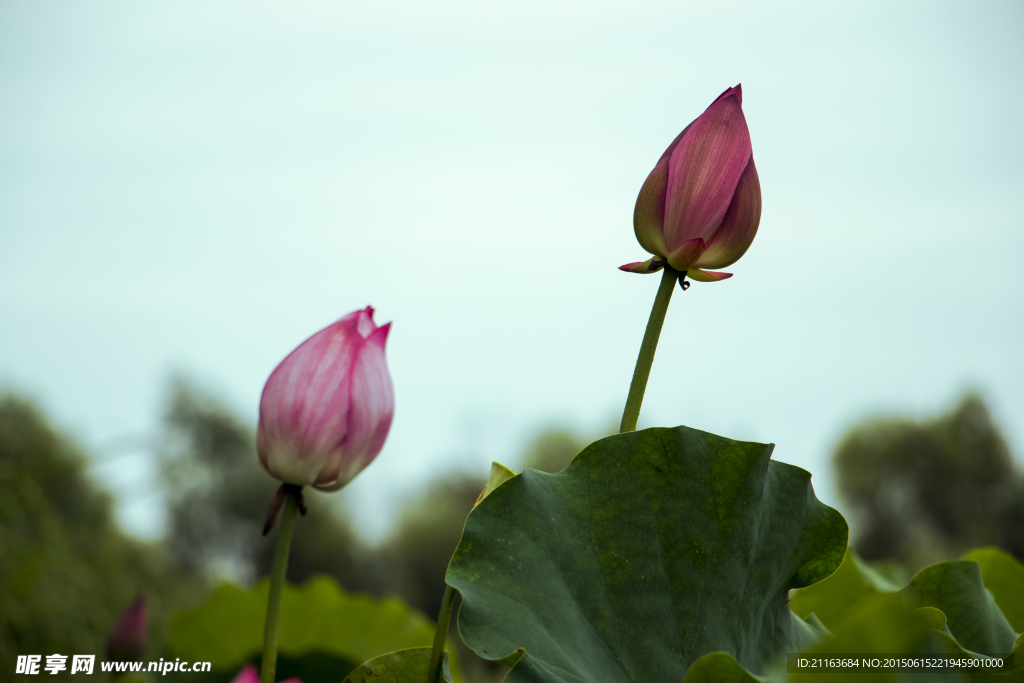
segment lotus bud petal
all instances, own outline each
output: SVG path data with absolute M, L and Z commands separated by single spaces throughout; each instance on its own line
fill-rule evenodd
M 373 321 L 373 307 L 369 307 L 348 315 L 309 338 L 284 359 L 271 374 L 264 388 L 260 403 L 257 446 L 260 463 L 270 474 L 286 483 L 301 486 L 310 485 L 322 490 L 336 490 L 346 485 L 376 457 L 382 448 L 391 425 L 394 408 L 393 384 L 385 361 L 385 345 L 391 323 L 378 327 Z
M 146 653 L 148 641 L 148 620 L 144 597 L 140 594 L 125 611 L 121 614 L 111 630 L 107 643 L 107 652 L 109 660 L 120 661 L 140 661 Z
M 761 215 L 761 198 L 759 181 L 752 157 L 751 141 L 742 109 L 742 89 L 739 85 L 724 92 L 670 144 L 642 186 L 634 212 L 634 228 L 638 243 L 658 261 L 666 262 L 676 270 L 687 271 L 692 279 L 705 282 L 725 279 L 729 275 L 700 272 L 694 275 L 692 269 L 721 268 L 736 262 L 747 250 L 755 237 Z M 619 268 L 631 272 L 649 272 L 638 263 Z

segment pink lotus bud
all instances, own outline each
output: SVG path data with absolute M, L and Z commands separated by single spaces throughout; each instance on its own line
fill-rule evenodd
M 287 483 L 300 486 L 311 485 L 323 490 L 336 490 L 346 485 L 374 459 L 382 448 L 391 424 L 394 407 L 393 385 L 385 360 L 385 344 L 391 323 L 378 328 L 373 321 L 373 307 L 349 314 L 306 340 L 284 359 L 271 374 L 262 392 L 257 437 L 257 447 L 260 463 L 273 476 Z
M 137 661 L 142 659 L 147 649 L 148 637 L 148 620 L 144 597 L 140 594 L 133 602 L 120 616 L 111 630 L 107 643 L 107 654 L 109 659 L 113 661 Z
M 231 683 L 260 683 L 259 675 L 255 666 L 251 664 L 247 664 L 236 676 Z
M 704 271 L 729 266 L 743 255 L 754 239 L 760 221 L 761 199 L 759 182 L 752 155 L 751 141 L 742 109 L 742 87 L 738 85 L 723 92 L 705 112 L 682 131 L 665 151 L 641 188 L 634 212 L 634 232 L 642 247 L 655 257 L 645 262 L 627 264 L 619 269 L 641 273 L 654 272 L 667 264 L 697 281 L 713 281 L 728 278 L 732 274 Z
M 236 676 L 231 683 L 260 683 L 260 679 L 259 674 L 256 668 L 253 664 L 247 664 Z M 293 677 L 280 682 L 281 683 L 304 683 L 299 677 Z

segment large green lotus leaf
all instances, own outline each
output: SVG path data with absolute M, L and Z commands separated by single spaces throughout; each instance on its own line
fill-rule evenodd
M 345 593 L 331 578 L 317 577 L 298 587 L 287 584 L 283 587 L 279 627 L 279 652 L 282 657 L 306 659 L 313 654 L 337 658 L 351 664 L 347 670 L 337 672 L 336 680 L 340 680 L 355 666 L 383 653 L 431 645 L 435 627 L 431 621 L 398 599 L 376 599 L 369 596 Z M 180 612 L 173 616 L 168 648 L 171 656 L 187 660 L 210 661 L 216 671 L 238 670 L 243 663 L 257 658 L 261 650 L 269 583 L 265 581 L 247 591 L 231 585 L 220 586 L 199 609 Z
M 343 683 L 426 683 L 431 653 L 431 647 L 424 647 L 391 652 L 368 661 L 353 671 L 344 679 Z M 446 657 L 443 662 L 442 680 L 448 683 L 452 683 Z
M 839 569 L 826 579 L 813 585 L 794 591 L 791 601 L 791 608 L 798 615 L 805 618 L 812 613 L 830 630 L 839 624 L 847 613 L 857 604 L 864 599 L 894 593 L 902 587 L 896 584 L 887 576 L 875 570 L 857 557 L 852 550 L 848 550 Z
M 1000 548 L 988 547 L 974 550 L 964 555 L 961 559 L 975 562 L 979 565 L 982 579 L 985 586 L 991 593 L 996 603 L 1014 630 L 1018 632 L 1024 632 L 1024 564 Z
M 459 628 L 466 643 L 485 659 L 497 660 L 522 647 L 526 652 L 505 679 L 510 683 L 526 681 L 681 681 L 696 658 L 714 651 L 730 652 L 749 671 L 758 672 L 769 659 L 818 639 L 818 631 L 788 609 L 788 590 L 823 580 L 841 564 L 849 531 L 842 515 L 816 500 L 807 471 L 770 460 L 772 446 L 735 441 L 684 427 L 648 430 L 609 437 L 587 447 L 562 473 L 548 474 L 530 470 L 503 483 L 471 513 L 446 578 L 463 596 Z
M 958 560 L 931 565 L 918 572 L 900 593 L 912 606 L 928 606 L 941 610 L 946 616 L 946 625 L 951 635 L 961 647 L 972 652 L 988 654 L 1006 654 L 1012 650 L 1017 635 L 983 583 L 979 565 L 973 561 Z

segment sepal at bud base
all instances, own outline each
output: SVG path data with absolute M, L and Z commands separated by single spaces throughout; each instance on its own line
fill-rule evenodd
M 668 263 L 675 269 L 682 272 L 688 270 L 700 257 L 703 254 L 707 247 L 703 239 L 699 238 L 694 238 L 684 242 L 668 256 Z
M 707 271 L 691 267 L 686 272 L 686 276 L 695 281 L 702 282 L 712 282 L 724 280 L 732 277 L 733 273 L 726 273 L 718 271 Z
M 636 273 L 645 274 L 653 273 L 662 269 L 667 264 L 663 261 L 659 261 L 653 258 L 643 262 L 634 262 L 619 266 L 619 270 Z
M 289 484 L 282 484 L 278 489 L 269 506 L 262 532 L 262 536 L 267 536 L 271 530 L 275 528 L 280 513 L 289 494 L 295 498 L 298 511 L 302 516 L 306 515 L 308 511 L 305 505 L 301 486 Z

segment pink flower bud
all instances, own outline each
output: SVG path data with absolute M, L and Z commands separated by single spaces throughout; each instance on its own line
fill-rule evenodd
M 232 683 L 260 683 L 259 674 L 255 666 L 251 664 L 248 664 L 243 667 L 232 681 Z
M 760 185 L 752 156 L 751 141 L 742 109 L 742 87 L 738 85 L 723 92 L 705 112 L 682 131 L 665 151 L 641 188 L 634 212 L 634 232 L 642 247 L 655 257 L 645 262 L 627 264 L 619 269 L 631 272 L 653 272 L 668 264 L 697 281 L 713 281 L 732 277 L 729 273 L 709 272 L 702 269 L 725 267 L 737 261 L 753 242 L 759 224 L 761 209 Z
M 137 661 L 142 659 L 147 649 L 148 637 L 148 620 L 144 597 L 140 594 L 133 602 L 120 616 L 111 630 L 107 644 L 107 653 L 110 660 L 115 661 Z
M 394 407 L 393 385 L 385 360 L 385 344 L 391 323 L 378 328 L 373 321 L 373 307 L 353 312 L 309 338 L 284 359 L 271 374 L 262 392 L 257 437 L 257 450 L 261 464 L 271 475 L 289 484 L 314 486 L 323 490 L 336 490 L 346 485 L 374 459 L 382 448 L 391 424 Z
M 260 683 L 259 673 L 253 664 L 247 664 L 236 676 L 231 683 Z M 279 683 L 304 683 L 299 677 L 293 677 L 282 681 Z

